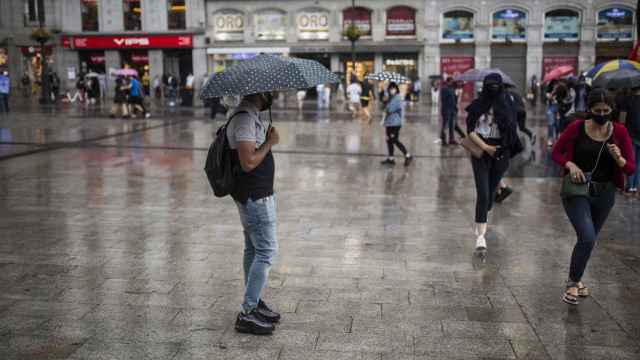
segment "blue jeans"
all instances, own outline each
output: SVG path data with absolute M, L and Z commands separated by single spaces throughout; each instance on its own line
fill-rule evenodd
M 636 167 L 635 173 L 629 178 L 629 188 L 637 189 L 638 185 L 640 182 L 640 140 L 633 140 L 633 148 Z
M 576 282 L 580 281 L 583 275 L 598 235 L 610 212 L 615 203 L 616 190 L 612 183 L 611 185 L 598 196 L 594 196 L 584 197 L 580 196 L 563 199 L 563 204 L 565 211 L 577 234 L 577 242 L 573 250 L 570 267 L 569 280 Z
M 557 104 L 548 104 L 546 114 L 547 119 L 548 123 L 548 140 L 554 140 L 557 134 L 558 128 L 558 122 L 557 118 L 558 108 Z
M 269 271 L 278 250 L 276 235 L 276 202 L 275 195 L 257 200 L 248 199 L 245 204 L 236 202 L 239 212 L 244 231 L 245 245 L 243 261 L 245 288 L 244 300 L 242 305 L 242 309 L 246 314 L 256 308 L 261 297 L 261 293 L 266 285 Z

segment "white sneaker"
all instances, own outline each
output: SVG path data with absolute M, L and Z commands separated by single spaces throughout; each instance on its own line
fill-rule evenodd
M 150 118 L 151 114 L 150 113 L 146 113 L 145 116 L 145 118 Z
M 487 247 L 486 240 L 484 235 L 481 235 L 477 237 L 476 242 L 476 250 L 483 250 L 487 249 Z

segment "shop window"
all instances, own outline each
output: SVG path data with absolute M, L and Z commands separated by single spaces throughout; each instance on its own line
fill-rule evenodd
M 142 15 L 141 0 L 123 0 L 124 20 L 124 29 L 127 31 L 140 31 L 142 27 L 141 24 L 141 13 Z
M 217 12 L 213 14 L 214 38 L 217 41 L 242 41 L 244 38 L 245 22 L 243 13 L 239 11 L 230 9 L 226 9 Z
M 186 7 L 185 0 L 168 0 L 168 26 L 169 30 L 179 30 L 186 29 Z
M 44 0 L 24 0 L 24 26 L 38 26 L 40 19 L 43 23 L 45 21 Z
M 515 9 L 505 9 L 494 13 L 492 19 L 492 40 L 497 41 L 526 41 L 527 35 L 527 15 L 525 12 Z
M 387 10 L 386 15 L 386 35 L 390 37 L 415 37 L 416 34 L 415 9 L 405 6 L 396 6 Z
M 632 10 L 624 8 L 607 8 L 598 12 L 597 33 L 597 41 L 633 41 L 634 23 L 634 14 Z
M 98 14 L 98 0 L 81 0 L 82 31 L 99 31 Z
M 567 41 L 575 41 L 579 40 L 580 26 L 580 16 L 578 12 L 567 9 L 560 9 L 548 12 L 545 16 L 544 35 L 545 41 L 559 40 L 561 39 Z
M 463 10 L 453 10 L 455 11 L 450 11 L 443 14 L 442 22 L 441 41 L 444 42 L 473 42 L 474 38 L 474 14 L 471 12 Z
M 271 41 L 284 40 L 286 39 L 287 25 L 287 21 L 285 12 L 273 9 L 275 10 L 263 10 L 254 14 L 254 20 L 256 39 L 263 41 Z

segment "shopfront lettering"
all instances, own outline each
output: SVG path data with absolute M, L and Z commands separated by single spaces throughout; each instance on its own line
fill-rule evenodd
M 71 42 L 72 46 L 77 49 L 116 49 L 139 48 L 192 48 L 192 35 L 158 35 L 156 36 L 133 36 L 129 37 L 123 36 L 84 36 L 72 37 Z
M 328 40 L 329 36 L 329 14 L 327 11 L 319 9 L 311 9 L 309 10 L 304 10 L 297 15 L 298 35 L 300 39 L 311 40 Z

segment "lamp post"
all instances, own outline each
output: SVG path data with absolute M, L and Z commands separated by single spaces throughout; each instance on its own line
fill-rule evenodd
M 41 96 L 39 100 L 40 104 L 51 104 L 51 96 L 49 80 L 49 73 L 45 45 L 50 40 L 51 36 L 45 28 L 45 17 L 44 0 L 37 0 L 39 28 L 32 33 L 32 39 L 40 44 L 41 64 Z
M 352 76 L 356 69 L 356 43 L 359 39 L 361 34 L 359 28 L 355 24 L 355 0 L 352 0 L 351 13 L 352 18 L 351 19 L 351 23 L 345 31 L 345 35 L 351 43 L 351 50 L 352 72 Z

